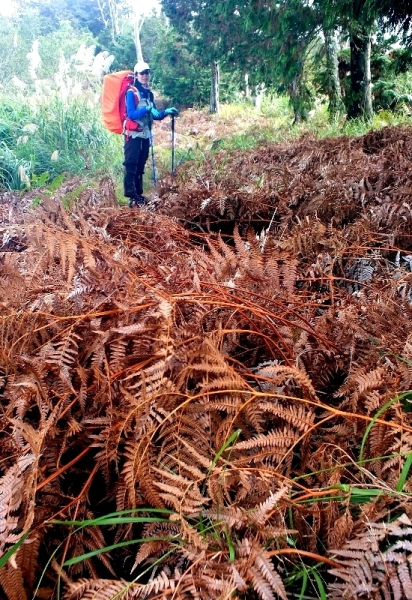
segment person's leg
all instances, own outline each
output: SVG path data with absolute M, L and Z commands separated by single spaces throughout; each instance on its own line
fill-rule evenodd
M 137 195 L 143 195 L 143 174 L 137 174 L 137 172 L 134 179 L 135 183 L 135 187 Z
M 148 161 L 150 143 L 149 139 L 141 139 L 141 149 L 139 155 L 136 169 L 135 180 L 135 186 L 137 194 L 143 196 L 143 176 L 146 162 Z
M 136 187 L 135 180 L 141 152 L 142 142 L 141 138 L 126 137 L 124 145 L 124 160 L 123 164 L 125 168 L 124 173 L 124 196 L 131 198 L 135 198 L 138 194 Z

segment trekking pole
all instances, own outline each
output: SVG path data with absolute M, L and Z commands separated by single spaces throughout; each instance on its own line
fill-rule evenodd
M 149 130 L 150 132 L 150 141 L 151 153 L 152 173 L 154 187 L 156 187 L 157 181 L 156 172 L 155 159 L 154 155 L 154 151 L 153 136 L 152 129 L 151 126 Z
M 175 119 L 174 115 L 172 115 L 171 124 L 171 172 L 172 176 L 174 176 L 174 172 L 175 152 Z

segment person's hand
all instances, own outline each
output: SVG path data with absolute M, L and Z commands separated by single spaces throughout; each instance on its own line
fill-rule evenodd
M 150 112 L 153 118 L 156 119 L 160 119 L 160 114 L 158 110 L 152 106 L 150 109 Z
M 165 115 L 172 116 L 172 117 L 176 117 L 179 115 L 179 111 L 174 107 L 172 107 L 165 110 Z

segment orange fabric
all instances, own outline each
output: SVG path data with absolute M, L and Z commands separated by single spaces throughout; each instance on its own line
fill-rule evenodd
M 102 117 L 104 126 L 111 132 L 121 134 L 123 131 L 123 127 L 124 115 L 120 115 L 120 98 L 124 81 L 128 75 L 133 75 L 133 72 L 127 70 L 105 75 L 103 79 L 102 100 Z M 124 94 L 128 88 L 124 89 Z M 129 81 L 132 83 L 133 79 Z

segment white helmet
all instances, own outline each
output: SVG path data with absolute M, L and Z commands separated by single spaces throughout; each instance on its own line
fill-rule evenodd
M 146 62 L 142 61 L 139 61 L 135 64 L 134 69 L 134 73 L 141 73 L 141 72 L 146 70 L 150 70 L 150 68 L 148 64 Z

